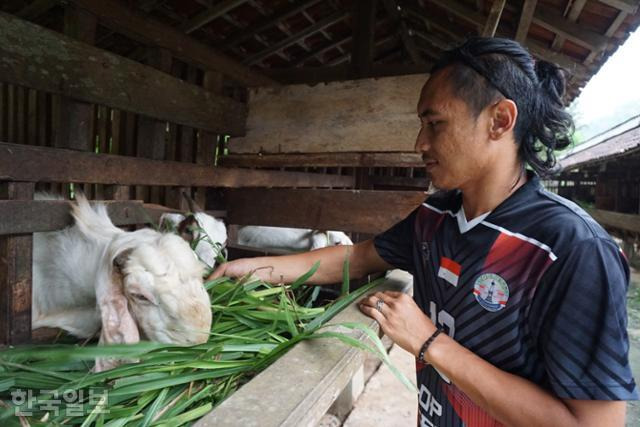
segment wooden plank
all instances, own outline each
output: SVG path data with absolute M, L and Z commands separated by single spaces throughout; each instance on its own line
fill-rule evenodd
M 220 46 L 223 49 L 230 49 L 243 42 L 252 39 L 259 33 L 270 28 L 278 23 L 299 13 L 306 9 L 311 7 L 320 2 L 322 0 L 308 0 L 304 1 L 300 1 L 287 5 L 281 9 L 277 10 L 272 16 L 267 17 L 253 25 L 250 28 L 242 29 L 230 35 Z
M 29 88 L 27 96 L 27 143 L 30 145 L 36 145 L 37 141 L 37 130 L 38 126 L 37 121 L 37 91 Z
M 374 48 L 374 38 L 376 7 L 376 0 L 362 0 L 353 3 L 351 14 L 351 21 L 353 37 L 351 56 L 352 78 L 368 77 L 370 75 L 373 62 Z
M 265 88 L 251 91 L 249 102 L 248 135 L 243 138 L 230 139 L 229 146 L 231 153 L 261 153 L 265 154 L 290 153 L 352 152 L 357 151 L 404 152 L 413 151 L 417 131 L 415 107 L 421 89 L 427 77 L 423 75 L 406 76 L 338 82 L 315 86 L 297 85 L 278 88 Z
M 313 426 L 320 425 L 319 421 L 362 365 L 365 353 L 354 347 L 344 345 L 333 339 L 318 339 L 299 343 L 284 355 L 208 414 L 194 424 L 195 427 L 234 427 L 238 426 L 285 427 Z M 362 323 L 377 332 L 379 328 L 376 321 L 362 314 L 355 302 L 332 319 L 332 323 Z M 395 270 L 388 274 L 385 282 L 371 292 L 390 290 L 400 292 L 408 292 L 412 283 L 412 277 L 403 272 Z M 351 335 L 355 340 L 366 341 L 365 335 L 359 331 Z
M 336 11 L 330 15 L 305 28 L 305 29 L 288 37 L 245 59 L 243 62 L 250 65 L 256 64 L 274 53 L 303 39 L 308 36 L 331 26 L 348 16 L 347 12 L 341 11 Z
M 214 164 L 219 135 L 208 132 L 204 130 L 199 130 L 196 146 L 196 156 L 195 160 L 196 164 L 204 165 L 210 167 L 214 167 Z M 203 87 L 208 90 L 214 93 L 221 93 L 223 85 L 222 75 L 215 72 L 209 71 L 204 73 Z M 195 191 L 194 199 L 200 207 L 205 208 L 206 202 L 206 197 L 207 187 L 197 187 Z
M 389 152 L 385 153 L 368 152 L 354 153 L 344 152 L 346 153 L 320 153 L 298 154 L 266 154 L 262 155 L 244 154 L 233 154 L 222 157 L 222 166 L 229 167 L 425 167 L 420 154 L 414 153 Z
M 21 9 L 16 13 L 14 15 L 23 19 L 28 20 L 34 20 L 48 12 L 52 8 L 60 3 L 60 0 L 31 0 L 28 4 Z
M 189 34 L 204 26 L 232 10 L 247 2 L 249 0 L 226 0 L 216 3 L 215 6 L 197 15 L 181 26 L 181 29 L 184 33 Z
M 300 190 L 270 189 L 266 190 L 250 189 L 239 189 L 235 190 L 224 190 L 228 224 L 251 225 L 263 225 L 308 228 L 324 230 L 337 230 L 377 234 L 403 219 L 426 199 L 426 191 L 403 191 L 399 192 L 387 191 L 352 190 Z M 381 209 L 381 206 L 393 206 L 393 209 Z
M 243 169 L 215 168 L 192 164 L 101 154 L 88 153 L 45 147 L 36 147 L 14 144 L 0 143 L 0 180 L 36 182 L 77 182 L 130 185 L 233 187 L 351 187 L 353 182 L 351 177 L 293 172 L 247 170 Z
M 54 231 L 62 229 L 73 224 L 73 219 L 70 213 L 70 207 L 73 202 L 62 200 L 0 200 L 0 236 Z M 121 226 L 157 223 L 162 214 L 168 212 L 177 212 L 177 210 L 154 204 L 144 204 L 138 200 L 127 200 L 125 201 L 101 201 L 100 203 L 106 205 L 110 219 L 116 226 Z M 206 211 L 214 217 L 223 217 L 227 215 L 225 211 Z
M 626 13 L 631 15 L 635 14 L 640 6 L 640 3 L 636 0 L 599 0 L 600 2 L 608 5 L 618 9 Z
M 635 233 L 640 233 L 640 215 L 634 214 L 628 214 L 598 209 L 587 209 L 587 212 L 599 223 L 605 228 L 610 228 Z
M 228 98 L 214 95 L 196 86 L 188 84 L 161 72 L 127 59 L 79 42 L 68 37 L 0 12 L 0 54 L 3 58 L 0 69 L 3 80 L 9 82 L 67 96 L 81 101 L 97 103 L 187 125 L 203 128 L 211 131 L 239 135 L 244 133 L 246 109 L 244 105 Z
M 403 44 L 410 56 L 414 64 L 424 64 L 424 60 L 421 56 L 412 38 L 408 28 L 402 17 L 398 8 L 397 0 L 383 0 L 383 4 L 389 16 L 391 17 L 392 21 L 397 23 L 399 33 Z
M 368 177 L 370 182 L 374 188 L 385 187 L 397 187 L 418 189 L 427 190 L 431 181 L 427 178 L 417 178 L 398 176 L 374 176 L 376 175 Z
M 199 42 L 178 30 L 157 21 L 146 15 L 125 6 L 120 2 L 113 0 L 70 0 L 74 3 L 96 15 L 102 24 L 133 39 L 148 45 L 167 49 L 176 57 L 186 62 L 196 64 L 205 69 L 219 71 L 232 80 L 247 86 L 276 85 L 277 82 L 264 76 L 259 73 L 216 51 L 203 43 Z
M 482 31 L 481 34 L 484 37 L 493 37 L 497 29 L 505 4 L 506 0 L 494 0 L 490 11 Z
M 140 116 L 137 123 L 137 133 L 136 156 L 149 159 L 159 160 L 163 160 L 165 157 L 167 134 L 167 121 L 159 120 L 145 116 Z M 172 55 L 168 50 L 159 48 L 149 49 L 148 60 L 148 65 L 156 69 L 167 73 L 171 73 L 172 63 Z M 156 187 L 150 188 L 138 187 L 136 190 L 136 198 L 154 203 L 160 203 L 160 189 Z
M 520 16 L 515 38 L 515 40 L 522 44 L 525 42 L 529 29 L 531 23 L 533 19 L 534 14 L 537 4 L 537 0 L 525 0 L 520 12 Z
M 31 334 L 31 308 L 32 236 L 22 236 L 0 237 L 0 344 L 20 344 L 30 342 Z M 0 183 L 0 199 L 27 200 L 33 199 L 34 183 Z
M 585 5 L 587 0 L 577 0 L 572 3 L 571 2 L 566 14 L 566 19 L 572 22 L 576 22 Z M 560 35 L 556 35 L 552 44 L 551 49 L 556 51 L 561 50 L 566 40 L 564 36 Z

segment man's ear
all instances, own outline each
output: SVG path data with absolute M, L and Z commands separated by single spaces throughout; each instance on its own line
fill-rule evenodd
M 499 140 L 507 134 L 513 131 L 517 120 L 518 110 L 515 102 L 509 99 L 502 99 L 491 107 L 490 112 L 490 122 L 489 135 L 491 140 Z

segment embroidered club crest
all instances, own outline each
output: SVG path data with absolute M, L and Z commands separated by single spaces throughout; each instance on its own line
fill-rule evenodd
M 477 301 L 485 310 L 493 312 L 499 311 L 506 306 L 509 296 L 509 289 L 507 283 L 498 274 L 488 273 L 479 276 L 475 281 L 473 293 Z

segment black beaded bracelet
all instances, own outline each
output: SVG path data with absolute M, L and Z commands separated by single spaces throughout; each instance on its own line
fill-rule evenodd
M 418 357 L 418 361 L 425 363 L 424 356 L 428 348 L 432 343 L 435 339 L 442 331 L 441 329 L 437 328 L 435 332 L 424 342 L 420 350 Z

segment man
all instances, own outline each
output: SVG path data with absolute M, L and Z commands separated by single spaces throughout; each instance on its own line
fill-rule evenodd
M 624 425 L 626 400 L 638 398 L 629 367 L 625 296 L 630 272 L 623 254 L 601 227 L 575 205 L 543 189 L 534 171 L 525 171 L 525 164 L 541 174 L 554 165 L 553 149 L 567 147 L 572 129 L 571 117 L 562 109 L 563 76 L 553 64 L 537 62 L 517 43 L 506 39 L 476 38 L 443 55 L 421 91 L 417 112 L 421 125 L 415 149 L 422 154 L 431 182 L 441 190 L 399 223 L 372 240 L 354 245 L 350 254 L 350 275 L 356 277 L 394 267 L 410 271 L 414 277 L 414 298 L 395 292 L 377 293 L 361 301 L 361 310 L 378 321 L 382 329 L 394 342 L 417 357 L 420 426 L 567 425 Z M 263 266 L 256 273 L 264 280 L 289 282 L 308 270 L 317 259 L 322 263 L 312 282 L 322 284 L 339 282 L 346 247 L 333 247 L 298 255 L 237 260 L 224 265 L 213 275 L 238 277 Z

